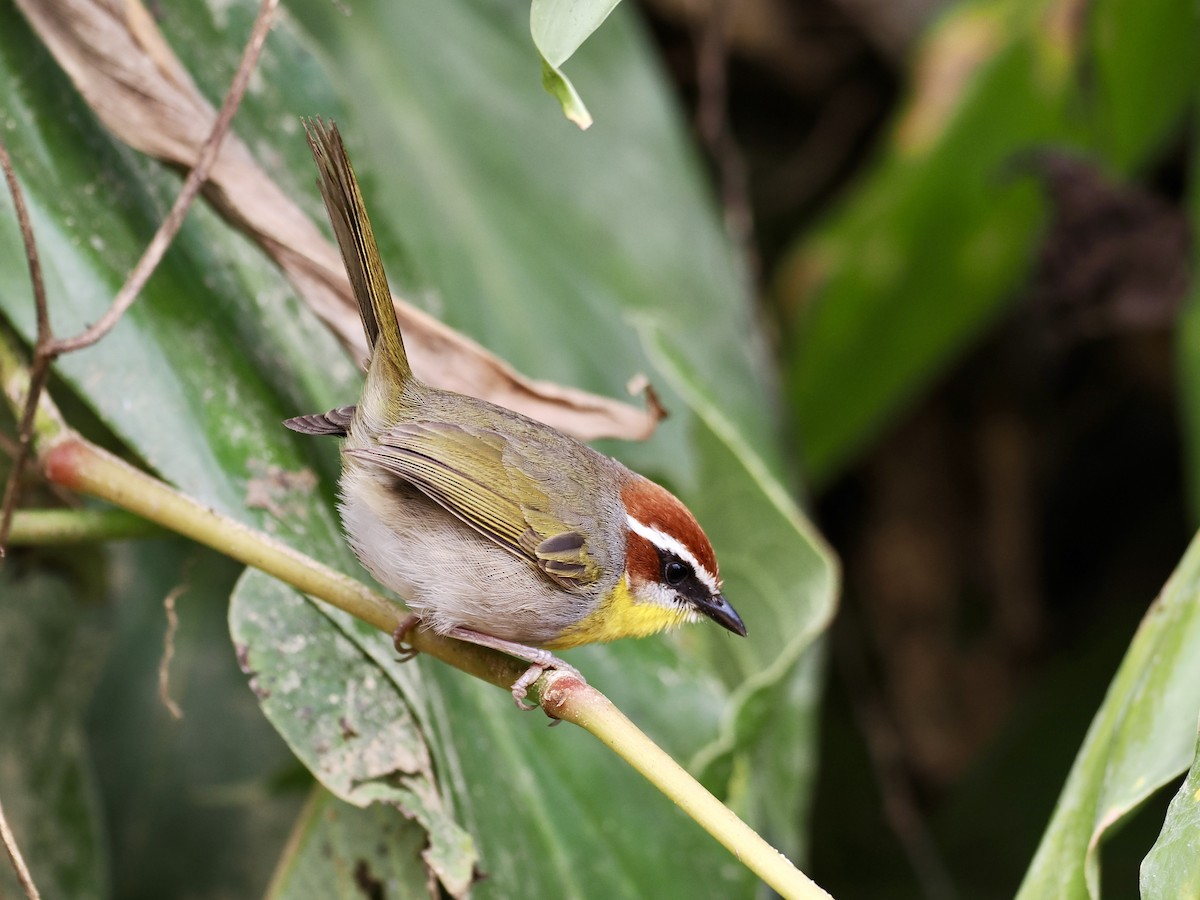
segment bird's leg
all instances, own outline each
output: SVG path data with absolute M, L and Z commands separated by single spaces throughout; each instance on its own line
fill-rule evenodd
M 407 662 L 419 654 L 416 648 L 405 642 L 407 635 L 414 627 L 420 623 L 420 617 L 415 614 L 410 614 L 402 621 L 392 633 L 394 647 L 400 655 L 399 662 Z
M 555 669 L 571 673 L 583 680 L 582 675 L 574 667 L 542 648 L 536 648 L 502 639 L 461 627 L 455 627 L 448 632 L 448 636 L 481 646 L 492 648 L 529 663 L 529 668 L 513 683 L 511 690 L 514 700 L 519 708 L 528 711 L 538 707 L 525 702 L 528 688 L 546 669 Z

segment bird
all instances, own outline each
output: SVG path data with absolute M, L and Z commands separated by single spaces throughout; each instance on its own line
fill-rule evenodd
M 504 652 L 529 665 L 510 688 L 516 704 L 525 710 L 528 688 L 548 668 L 579 672 L 552 652 L 587 644 L 648 635 L 704 617 L 743 637 L 748 630 L 724 595 L 716 557 L 708 537 L 687 507 L 666 489 L 558 429 L 486 401 L 428 385 L 413 375 L 363 196 L 336 125 L 316 117 L 303 122 L 318 173 L 318 186 L 345 264 L 370 351 L 364 386 L 358 404 L 289 419 L 283 424 L 299 433 L 342 437 L 338 508 L 349 545 L 375 580 L 405 600 L 411 613 L 392 635 L 398 651 L 411 653 L 404 640 L 414 626 Z

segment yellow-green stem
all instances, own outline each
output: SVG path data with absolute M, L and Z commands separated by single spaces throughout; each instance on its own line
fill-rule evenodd
M 154 523 L 121 509 L 49 509 L 45 510 L 18 510 L 14 516 L 9 537 L 9 546 L 43 546 L 149 537 L 163 532 Z
M 541 696 L 542 707 L 549 714 L 582 727 L 609 747 L 728 849 L 746 866 L 783 897 L 796 900 L 831 900 L 830 895 L 795 867 L 790 860 L 761 837 L 628 719 L 607 697 L 566 672 L 553 672 L 546 676 Z

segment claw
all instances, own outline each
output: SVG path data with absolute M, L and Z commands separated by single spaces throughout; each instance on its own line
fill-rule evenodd
M 529 663 L 529 667 L 525 671 L 512 685 L 511 692 L 517 707 L 524 711 L 529 711 L 539 707 L 525 702 L 529 687 L 547 670 L 552 669 L 568 672 L 583 680 L 582 676 L 577 669 L 555 656 L 549 651 L 543 648 L 532 647 L 478 632 L 459 626 L 448 631 L 449 636 L 474 644 L 498 650 Z
M 537 705 L 526 703 L 525 698 L 529 688 L 541 675 L 547 667 L 541 664 L 533 663 L 512 685 L 511 692 L 517 707 L 524 711 L 530 711 L 537 708 Z
M 406 635 L 420 622 L 419 616 L 410 613 L 397 627 L 392 633 L 393 644 L 399 655 L 398 661 L 402 663 L 409 661 L 419 654 L 419 650 L 405 642 Z

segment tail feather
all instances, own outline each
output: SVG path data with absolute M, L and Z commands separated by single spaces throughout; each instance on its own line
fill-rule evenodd
M 390 382 L 400 386 L 411 379 L 412 375 L 387 280 L 360 189 L 336 125 L 314 117 L 303 122 L 319 174 L 318 184 L 348 273 L 372 356 L 372 367 L 383 363 L 392 369 Z
M 304 415 L 285 420 L 283 424 L 288 428 L 299 433 L 311 435 L 323 435 L 346 436 L 350 424 L 353 418 L 356 408 L 352 405 L 331 410 L 327 412 Z

